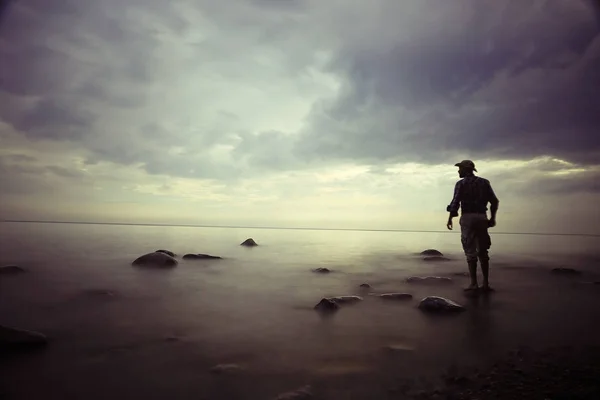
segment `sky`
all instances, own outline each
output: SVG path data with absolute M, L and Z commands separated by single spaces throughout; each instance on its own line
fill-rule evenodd
M 0 219 L 7 219 L 385 229 L 444 230 L 457 172 L 455 162 L 472 158 L 480 176 L 489 179 L 500 201 L 497 231 L 600 233 L 600 16 L 598 2 L 591 0 L 508 1 L 504 0 L 171 0 L 53 0 L 2 1 L 0 9 Z

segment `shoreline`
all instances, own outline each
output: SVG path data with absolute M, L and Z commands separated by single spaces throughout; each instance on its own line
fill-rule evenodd
M 300 371 L 256 371 L 224 362 L 225 369 L 215 371 L 215 363 L 201 357 L 183 374 L 164 372 L 162 378 L 182 386 L 169 391 L 171 398 L 213 400 L 276 400 L 280 395 L 297 393 L 299 397 L 288 397 L 292 400 L 366 400 L 370 399 L 393 400 L 515 400 L 594 400 L 600 398 L 600 346 L 573 346 L 566 345 L 538 348 L 520 346 L 481 365 L 463 363 L 440 365 L 437 371 L 424 375 L 419 374 L 409 375 L 382 365 L 375 370 L 367 372 L 358 370 L 326 374 L 318 374 Z M 32 386 L 23 381 L 7 384 L 8 380 L 0 381 L 0 398 L 4 400 L 36 399 L 46 396 L 67 399 L 81 399 L 126 398 L 130 396 L 140 396 L 151 399 L 165 398 L 166 390 L 156 391 L 156 384 L 140 380 L 133 376 L 123 376 L 120 385 L 109 384 L 105 389 L 111 393 L 102 392 L 103 380 L 107 378 L 99 369 L 95 377 L 89 374 L 85 380 L 75 385 L 88 385 L 78 391 L 68 385 L 55 384 L 51 378 L 33 377 Z M 26 369 L 27 358 L 37 357 L 32 353 L 0 361 L 0 370 L 6 378 L 8 369 L 15 366 Z M 141 373 L 147 371 L 145 367 L 138 365 Z M 301 397 L 306 390 L 311 396 Z M 177 362 L 173 358 L 162 361 Z

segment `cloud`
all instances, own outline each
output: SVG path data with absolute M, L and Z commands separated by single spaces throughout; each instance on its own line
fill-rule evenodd
M 434 163 L 451 161 L 457 158 L 531 158 L 548 155 L 589 163 L 596 159 L 600 145 L 600 137 L 593 132 L 600 123 L 600 101 L 593 91 L 600 83 L 600 39 L 597 20 L 583 2 L 555 2 L 461 1 L 462 7 L 433 1 L 418 2 L 397 2 L 408 9 L 408 15 L 394 21 L 398 14 L 390 2 L 377 2 L 384 11 L 370 19 L 372 13 L 364 9 L 367 28 L 359 28 L 359 32 L 370 31 L 384 34 L 367 36 L 357 43 L 351 41 L 340 48 L 329 67 L 343 78 L 343 89 L 336 98 L 313 109 L 311 117 L 312 125 L 300 141 L 299 152 L 304 156 L 336 157 L 374 162 L 381 160 L 402 160 Z
M 503 210 L 521 208 L 510 196 L 560 196 L 598 192 L 595 183 L 600 153 L 600 101 L 593 90 L 600 85 L 600 22 L 587 1 L 571 2 L 487 0 L 374 0 L 368 3 L 342 1 L 194 0 L 101 0 L 97 2 L 21 0 L 3 8 L 0 23 L 0 131 L 3 198 L 16 207 L 26 195 L 34 208 L 34 193 L 83 202 L 89 210 L 111 214 L 107 204 L 127 203 L 125 215 L 137 204 L 152 214 L 151 204 L 189 204 L 212 210 L 214 215 L 282 215 L 348 219 L 361 215 L 360 206 L 369 205 L 387 224 L 386 213 L 408 219 L 407 212 L 443 213 L 456 173 L 452 165 L 460 159 L 473 158 L 502 194 Z
M 130 165 L 143 164 L 148 173 L 219 178 L 239 177 L 253 169 L 260 171 L 296 168 L 330 160 L 352 160 L 370 164 L 401 161 L 430 163 L 449 162 L 465 154 L 476 158 L 532 158 L 549 155 L 590 164 L 599 153 L 598 135 L 594 135 L 600 104 L 592 89 L 600 80 L 600 43 L 597 20 L 584 2 L 559 3 L 462 0 L 456 7 L 440 1 L 377 1 L 372 5 L 343 6 L 341 2 L 291 1 L 238 1 L 228 7 L 212 2 L 105 1 L 88 4 L 64 0 L 55 8 L 40 0 L 16 2 L 4 15 L 2 56 L 11 63 L 4 63 L 0 88 L 14 105 L 0 109 L 2 119 L 30 138 L 78 141 L 92 163 L 103 160 Z M 35 29 L 24 29 L 26 22 L 37 22 Z M 359 21 L 351 27 L 346 23 L 349 18 Z M 145 132 L 159 129 L 160 135 Z
M 148 173 L 187 177 L 233 179 L 251 172 L 247 169 L 255 166 L 258 170 L 285 165 L 286 160 L 297 163 L 289 157 L 261 154 L 277 141 L 291 157 L 290 147 L 271 132 L 296 132 L 314 99 L 329 91 L 330 82 L 311 69 L 315 58 L 310 43 L 294 35 L 302 30 L 298 20 L 306 8 L 303 2 L 238 1 L 226 6 L 208 2 L 179 1 L 175 3 L 134 0 L 125 2 L 106 0 L 92 4 L 65 0 L 52 7 L 42 0 L 25 0 L 13 3 L 5 13 L 2 28 L 3 45 L 0 49 L 2 64 L 0 80 L 0 118 L 31 140 L 69 141 L 78 144 L 90 163 L 109 161 L 124 165 L 141 164 Z M 251 147 L 257 154 L 248 154 Z

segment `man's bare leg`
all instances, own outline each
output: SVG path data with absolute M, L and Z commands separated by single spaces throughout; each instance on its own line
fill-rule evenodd
M 477 261 L 468 260 L 468 265 L 471 282 L 470 285 L 464 290 L 473 290 L 478 289 L 477 267 Z
M 483 279 L 482 289 L 485 291 L 493 291 L 493 290 L 489 284 L 489 258 L 485 258 L 480 260 L 481 268 Z

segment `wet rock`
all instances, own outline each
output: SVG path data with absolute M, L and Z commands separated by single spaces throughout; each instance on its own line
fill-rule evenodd
M 323 298 L 318 304 L 314 306 L 314 309 L 321 312 L 330 312 L 337 311 L 340 307 L 337 303 L 332 300 L 327 298 Z
M 329 300 L 334 302 L 338 304 L 349 304 L 359 302 L 363 300 L 363 298 L 359 296 L 351 295 L 347 295 L 349 296 L 338 296 L 326 298 Z
M 434 249 L 429 249 L 422 251 L 420 254 L 424 256 L 431 256 L 433 257 L 438 256 L 440 257 L 444 255 L 439 251 Z
M 0 269 L 0 274 L 4 274 L 9 275 L 22 273 L 27 271 L 26 270 L 16 265 L 7 265 L 5 266 L 1 266 Z
M 238 372 L 244 369 L 240 366 L 236 364 L 220 364 L 215 366 L 210 369 L 210 372 L 216 374 L 223 374 L 227 373 L 229 374 Z
M 294 391 L 288 392 L 281 394 L 274 399 L 276 400 L 308 400 L 313 398 L 313 395 L 311 391 L 311 387 L 307 385 L 305 387 L 298 389 Z
M 460 312 L 465 310 L 465 308 L 457 303 L 451 300 L 442 297 L 436 296 L 429 296 L 423 299 L 422 299 L 418 307 L 422 310 L 428 312 L 437 313 L 441 313 Z
M 367 289 L 371 288 L 371 285 L 367 283 L 363 283 L 359 285 L 360 288 Z
M 378 297 L 388 300 L 409 300 L 413 298 L 413 295 L 408 293 L 386 293 L 382 294 L 379 294 Z
M 100 289 L 88 289 L 83 291 L 83 293 L 88 296 L 99 297 L 113 297 L 115 296 L 115 292 L 111 291 L 112 290 Z
M 555 274 L 568 275 L 578 275 L 582 272 L 572 268 L 566 268 L 562 267 L 560 268 L 555 268 L 550 271 Z
M 33 348 L 45 345 L 47 344 L 47 337 L 41 333 L 13 328 L 0 325 L 0 348 L 10 350 L 17 350 Z
M 132 262 L 132 265 L 137 266 L 167 267 L 175 267 L 178 263 L 176 259 L 164 253 L 160 252 L 153 252 L 141 256 Z
M 448 277 L 433 276 L 421 277 L 414 276 L 406 279 L 406 282 L 411 283 L 451 283 L 452 279 Z
M 392 344 L 384 347 L 384 350 L 395 353 L 404 353 L 413 352 L 414 348 L 405 344 Z
M 170 256 L 171 257 L 176 257 L 176 254 L 168 250 L 160 249 L 155 251 L 156 252 L 158 252 L 166 254 Z
M 442 256 L 429 256 L 423 258 L 423 261 L 430 262 L 439 262 L 450 261 L 450 259 Z
M 222 259 L 222 257 L 199 253 L 198 254 L 194 254 L 190 253 L 191 254 L 185 254 L 182 258 L 187 260 L 194 259 L 196 260 L 201 259 Z
M 318 273 L 329 273 L 332 271 L 327 268 L 321 267 L 315 269 L 313 269 L 313 272 Z
M 248 238 L 243 242 L 241 244 L 242 246 L 251 247 L 258 246 L 258 245 L 252 238 Z

